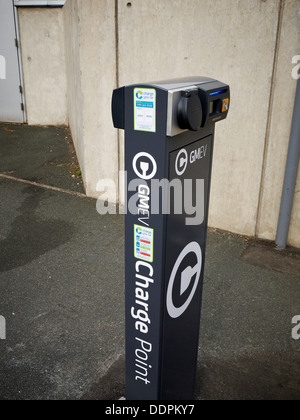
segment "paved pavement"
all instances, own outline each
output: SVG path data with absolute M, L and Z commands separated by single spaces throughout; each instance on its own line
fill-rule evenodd
M 82 184 L 74 175 L 74 160 L 67 141 L 68 131 L 63 128 L 46 128 L 0 125 L 0 314 L 6 318 L 6 340 L 0 340 L 0 399 L 58 399 L 117 399 L 124 395 L 124 261 L 123 216 L 100 216 L 96 211 L 96 201 L 79 195 L 72 195 L 67 191 L 83 193 Z M 300 399 L 300 341 L 292 338 L 292 318 L 300 313 L 300 253 L 294 249 L 280 255 L 269 245 L 234 235 L 210 230 L 208 242 L 198 369 L 197 399 Z M 2 173 L 17 179 L 23 179 L 66 189 L 62 192 L 1 177 Z

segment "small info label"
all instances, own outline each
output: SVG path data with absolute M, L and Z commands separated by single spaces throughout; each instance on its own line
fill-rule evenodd
M 134 243 L 135 251 L 135 258 L 146 261 L 152 263 L 153 261 L 153 253 L 154 233 L 153 229 L 137 225 L 134 225 L 134 237 L 135 245 Z
M 134 91 L 134 129 L 137 131 L 156 132 L 156 89 L 135 88 Z

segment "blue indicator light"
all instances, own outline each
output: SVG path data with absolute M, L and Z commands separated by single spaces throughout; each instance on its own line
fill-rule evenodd
M 220 94 L 225 93 L 225 90 L 221 90 L 219 91 L 215 91 L 217 92 L 210 93 L 210 96 L 215 96 Z

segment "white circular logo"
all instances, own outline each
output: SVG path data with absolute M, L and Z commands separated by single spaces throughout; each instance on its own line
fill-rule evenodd
M 134 171 L 138 177 L 145 180 L 149 180 L 151 179 L 156 175 L 157 171 L 157 164 L 155 160 L 152 155 L 149 154 L 144 152 L 140 152 L 142 153 L 137 154 L 134 159 L 133 162 L 133 167 Z M 151 170 L 151 166 L 153 167 L 152 172 Z
M 202 253 L 200 245 L 196 242 L 192 242 L 184 248 L 177 260 L 173 269 L 169 282 L 167 294 L 167 309 L 169 314 L 171 318 L 175 319 L 180 317 L 187 309 L 192 301 L 197 289 L 199 283 L 202 267 Z M 191 292 L 188 298 L 184 304 L 180 308 L 175 307 L 173 300 L 173 290 L 176 277 L 178 271 L 183 260 L 191 253 L 195 254 L 197 258 L 197 264 L 193 267 L 187 267 L 182 271 L 181 275 L 181 279 L 180 292 L 181 296 L 186 292 L 190 285 L 194 276 L 197 275 Z
M 185 172 L 187 168 L 188 162 L 188 154 L 186 150 L 184 149 L 182 149 L 178 154 L 176 160 L 175 169 L 178 176 L 182 176 Z

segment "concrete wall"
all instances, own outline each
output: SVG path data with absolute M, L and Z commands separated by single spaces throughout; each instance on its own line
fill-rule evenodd
M 84 178 L 86 177 L 85 162 L 85 145 L 83 133 L 83 96 L 81 78 L 80 41 L 80 28 L 78 24 L 78 1 L 68 1 L 64 7 L 63 11 L 65 32 L 66 67 L 67 79 L 67 99 L 68 119 L 72 134 L 73 139 L 82 173 Z
M 266 156 L 263 171 L 261 205 L 259 213 L 257 235 L 262 238 L 273 240 L 276 235 L 276 231 L 281 199 L 282 188 L 292 120 L 293 108 L 293 103 L 295 96 L 296 86 L 296 82 L 291 76 L 292 66 L 292 57 L 299 54 L 300 50 L 300 2 L 293 0 L 287 0 L 283 9 L 280 33 L 274 78 L 273 95 L 271 104 L 270 125 L 266 143 Z M 296 190 L 289 239 L 290 243 L 300 247 L 300 170 Z
M 293 55 L 299 54 L 300 36 L 299 24 L 300 2 L 293 0 L 282 1 L 240 0 L 164 0 L 131 1 L 129 6 L 127 1 L 120 0 L 118 17 L 119 37 L 119 65 L 120 85 L 135 82 L 197 74 L 210 76 L 230 84 L 232 95 L 231 111 L 228 120 L 218 124 L 215 151 L 209 226 L 262 238 L 275 239 L 287 149 L 288 145 L 296 82 L 291 76 Z M 300 246 L 300 199 L 298 190 L 295 201 L 289 244 Z M 128 51 L 133 52 L 133 57 L 128 59 Z
M 189 75 L 203 75 L 215 78 L 230 84 L 232 97 L 231 112 L 227 121 L 218 125 L 215 152 L 210 219 L 210 226 L 254 236 L 257 213 L 264 149 L 264 144 L 268 114 L 268 100 L 270 90 L 276 40 L 279 0 L 263 3 L 259 1 L 216 0 L 212 1 L 202 0 L 164 0 L 148 0 L 146 1 L 132 1 L 132 7 L 128 8 L 126 1 L 120 1 L 119 25 L 120 29 L 120 83 L 167 78 Z M 127 51 L 135 51 L 134 59 L 128 60 Z
M 98 180 L 106 178 L 118 181 L 118 134 L 112 127 L 110 106 L 112 90 L 116 85 L 116 51 L 115 28 L 115 6 L 112 0 L 69 0 L 64 7 L 67 60 L 68 88 L 68 109 L 70 125 L 78 153 L 87 194 L 93 197 L 99 196 L 96 190 Z M 107 196 L 112 201 L 116 201 L 116 195 Z
M 65 50 L 63 16 L 62 9 L 58 8 L 18 8 L 20 31 L 26 103 L 27 119 L 29 124 L 46 125 L 66 125 L 68 122 L 67 118 L 66 83 Z
M 30 91 L 36 92 L 35 75 L 41 87 L 43 79 L 38 79 L 38 58 L 46 56 L 43 46 L 36 47 L 38 37 L 48 46 L 47 34 L 57 31 L 54 44 L 59 47 L 53 55 L 65 57 L 66 72 L 62 62 L 57 60 L 58 73 L 61 78 L 60 92 L 48 92 L 45 98 L 49 106 L 55 96 L 60 99 L 67 91 L 67 113 L 83 174 L 88 195 L 98 198 L 96 187 L 99 179 L 110 178 L 118 184 L 118 170 L 123 168 L 123 134 L 113 129 L 110 112 L 111 93 L 114 87 L 135 82 L 191 75 L 204 75 L 217 78 L 231 85 L 232 103 L 229 118 L 217 126 L 210 218 L 210 226 L 252 236 L 270 239 L 275 238 L 294 99 L 296 82 L 291 76 L 293 56 L 300 54 L 300 0 L 139 0 L 68 0 L 63 9 L 42 9 L 38 11 L 28 9 L 20 13 L 25 78 L 28 104 L 30 120 L 43 123 L 42 115 L 38 115 L 37 98 Z M 300 246 L 300 174 L 299 177 L 289 240 L 290 245 Z M 65 29 L 65 44 L 61 38 L 63 25 Z M 35 60 L 27 61 L 30 51 Z M 32 35 L 35 42 L 34 47 L 30 44 Z M 64 71 L 68 76 L 64 87 Z M 34 21 L 39 24 L 30 29 Z M 60 114 L 66 119 L 63 108 Z M 49 31 L 54 24 L 56 31 Z

